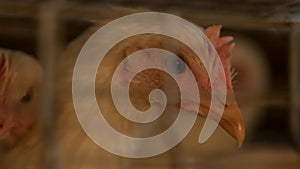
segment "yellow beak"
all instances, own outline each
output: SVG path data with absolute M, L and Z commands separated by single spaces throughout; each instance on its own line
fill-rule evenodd
M 220 122 L 220 126 L 226 131 L 233 137 L 237 140 L 240 147 L 242 146 L 244 140 L 245 134 L 245 130 L 244 123 L 242 117 L 241 112 L 239 108 L 236 103 L 234 103 L 232 104 L 227 106 L 224 111 Z
M 224 130 L 234 138 L 236 139 L 240 147 L 242 146 L 244 140 L 245 134 L 245 129 L 243 120 L 241 112 L 237 104 L 232 91 L 229 91 L 227 96 L 226 99 L 226 103 L 224 106 L 224 111 L 220 121 L 219 124 Z M 210 105 L 210 94 L 208 93 L 201 93 L 201 99 L 199 114 L 206 117 L 208 113 Z

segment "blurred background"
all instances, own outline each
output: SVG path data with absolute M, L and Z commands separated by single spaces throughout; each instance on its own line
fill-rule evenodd
M 235 38 L 236 46 L 233 52 L 232 64 L 238 73 L 236 77 L 235 92 L 245 120 L 247 133 L 245 143 L 241 149 L 223 139 L 223 135 L 218 136 L 211 142 L 221 142 L 213 147 L 206 150 L 191 153 L 187 158 L 190 168 L 265 168 L 289 168 L 293 169 L 300 168 L 300 159 L 299 155 L 300 145 L 300 0 L 213 0 L 205 1 L 191 0 L 187 1 L 177 0 L 154 0 L 150 1 L 138 0 L 71 0 L 57 1 L 55 6 L 47 6 L 48 1 L 28 0 L 0 0 L 0 47 L 15 50 L 23 51 L 36 57 L 46 55 L 40 50 L 48 44 L 42 39 L 50 36 L 42 34 L 53 30 L 48 28 L 47 24 L 56 24 L 54 31 L 48 33 L 57 37 L 53 42 L 57 42 L 51 49 L 59 51 L 63 50 L 65 46 L 73 40 L 97 20 L 107 20 L 131 13 L 127 8 L 141 10 L 145 9 L 175 14 L 201 26 L 205 28 L 210 25 L 223 25 L 222 35 L 230 35 Z M 197 137 L 199 130 L 192 132 L 190 137 L 182 143 L 187 152 L 194 151 L 196 144 L 190 144 L 190 140 Z M 163 163 L 137 161 L 139 168 L 164 168 Z M 120 13 L 110 13 L 111 7 L 119 8 Z M 199 153 L 202 159 L 197 159 Z

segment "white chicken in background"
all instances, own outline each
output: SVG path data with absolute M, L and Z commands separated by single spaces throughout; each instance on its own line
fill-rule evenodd
M 5 49 L 0 49 L 0 109 L 0 145 L 8 146 L 12 146 L 21 139 L 29 132 L 35 127 L 37 118 L 37 110 L 39 88 L 42 80 L 42 70 L 39 63 L 31 56 L 26 54 L 22 52 L 9 50 Z
M 235 77 L 236 81 L 234 85 L 238 101 L 244 117 L 245 123 L 247 130 L 247 136 L 244 140 L 249 141 L 254 138 L 253 137 L 254 132 L 258 126 L 262 119 L 264 115 L 264 103 L 262 99 L 256 99 L 259 98 L 266 98 L 266 94 L 269 92 L 270 86 L 270 67 L 266 59 L 266 56 L 260 47 L 253 41 L 245 36 L 238 34 L 234 34 L 236 45 L 232 52 L 232 67 L 236 70 L 232 70 L 237 73 Z

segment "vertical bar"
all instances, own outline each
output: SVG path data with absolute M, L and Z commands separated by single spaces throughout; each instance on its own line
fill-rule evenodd
M 295 23 L 291 25 L 290 38 L 290 67 L 290 113 L 291 131 L 294 138 L 296 142 L 297 147 L 300 151 L 300 95 L 300 68 L 299 70 L 300 62 L 300 23 Z
M 54 119 L 54 109 L 55 89 L 55 85 L 54 81 L 55 77 L 55 57 L 57 56 L 59 47 L 59 39 L 58 34 L 59 28 L 58 19 L 59 5 L 58 1 L 54 0 L 52 1 L 47 1 L 43 3 L 39 6 L 39 24 L 37 37 L 38 43 L 38 55 L 40 59 L 44 72 L 43 73 L 44 77 L 43 84 L 41 90 L 42 95 L 40 109 L 40 116 L 41 134 L 44 145 L 44 167 L 42 168 L 49 169 L 55 169 L 59 168 L 59 162 L 58 153 L 56 148 L 55 135 L 54 128 L 55 130 Z

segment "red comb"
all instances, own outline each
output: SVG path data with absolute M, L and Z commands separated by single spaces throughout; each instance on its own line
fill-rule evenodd
M 223 65 L 224 71 L 225 72 L 227 88 L 230 89 L 232 89 L 231 79 L 230 68 L 231 51 L 235 45 L 232 41 L 233 41 L 233 37 L 230 36 L 220 37 L 220 33 L 221 27 L 220 25 L 216 25 L 214 26 L 208 27 L 205 31 L 205 33 L 209 40 L 212 42 L 216 49 Z
M 1 58 L 0 73 L 0 80 L 2 81 L 5 77 L 8 72 L 9 62 L 8 56 L 4 53 L 3 52 Z
M 8 55 L 7 55 L 4 53 L 3 52 L 1 57 L 0 72 L 0 103 L 3 103 L 5 99 L 5 97 L 4 96 L 7 85 L 8 80 L 9 68 L 9 59 Z

